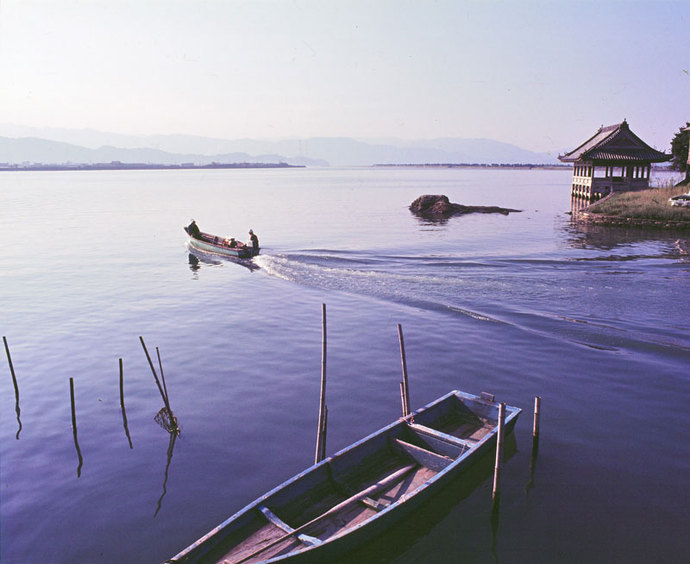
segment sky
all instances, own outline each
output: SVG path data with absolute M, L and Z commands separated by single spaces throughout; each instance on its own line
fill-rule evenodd
M 134 135 L 183 134 L 230 139 L 267 139 L 325 137 L 428 139 L 451 137 L 494 139 L 537 151 L 573 149 L 602 126 L 627 120 L 634 132 L 655 148 L 668 151 L 672 137 L 690 116 L 690 0 L 550 1 L 382 0 L 0 0 L 0 122 L 26 126 L 97 130 Z

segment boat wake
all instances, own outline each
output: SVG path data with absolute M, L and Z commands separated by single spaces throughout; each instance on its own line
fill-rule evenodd
M 483 321 L 501 322 L 484 313 L 470 309 L 466 305 L 447 300 L 449 296 L 457 296 L 466 291 L 467 286 L 473 284 L 473 278 L 460 275 L 463 268 L 469 265 L 456 261 L 441 261 L 437 258 L 427 259 L 419 257 L 374 256 L 338 251 L 311 251 L 285 254 L 259 256 L 254 259 L 267 274 L 295 283 L 317 288 L 357 294 L 429 310 L 450 312 Z
M 430 256 L 373 255 L 365 252 L 322 250 L 302 250 L 288 253 L 262 255 L 253 259 L 267 274 L 305 286 L 366 296 L 397 303 L 420 309 L 441 312 L 481 322 L 510 326 L 548 338 L 569 342 L 577 346 L 614 352 L 645 347 L 686 350 L 690 344 L 675 331 L 665 333 L 639 320 L 621 317 L 620 310 L 628 305 L 617 303 L 615 288 L 628 279 L 679 275 L 686 266 L 665 256 L 639 256 L 623 261 L 618 256 L 612 260 L 584 261 L 552 258 L 476 257 L 465 260 L 458 257 Z M 653 299 L 653 288 L 647 285 L 644 299 Z

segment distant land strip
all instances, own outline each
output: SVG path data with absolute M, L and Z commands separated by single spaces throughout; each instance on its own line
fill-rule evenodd
M 399 167 L 422 168 L 483 168 L 490 169 L 494 168 L 511 169 L 533 169 L 535 168 L 549 170 L 559 170 L 573 168 L 568 164 L 542 164 L 520 163 L 495 163 L 491 164 L 487 163 L 429 163 L 407 164 L 397 164 L 391 163 L 389 164 L 376 164 L 375 167 Z
M 214 163 L 203 165 L 195 165 L 191 163 L 183 164 L 159 164 L 137 163 L 125 163 L 117 161 L 109 163 L 79 164 L 42 164 L 38 163 L 23 165 L 16 165 L 0 164 L 0 171 L 81 171 L 104 170 L 169 170 L 226 169 L 283 168 L 304 168 L 304 165 L 292 165 L 284 162 L 276 163 Z

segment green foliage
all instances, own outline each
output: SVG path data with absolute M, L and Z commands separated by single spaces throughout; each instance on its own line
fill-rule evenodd
M 592 205 L 588 210 L 592 213 L 614 216 L 653 220 L 690 221 L 690 208 L 670 206 L 669 198 L 684 193 L 686 189 L 672 186 L 640 191 L 614 193 L 612 196 Z
M 675 170 L 686 172 L 687 168 L 689 140 L 690 138 L 690 132 L 685 129 L 690 126 L 690 122 L 686 122 L 685 127 L 681 127 L 671 142 L 671 150 L 673 157 L 671 167 Z

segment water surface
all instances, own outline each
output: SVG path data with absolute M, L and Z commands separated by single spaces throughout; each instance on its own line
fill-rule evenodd
M 690 284 L 686 234 L 575 226 L 569 215 L 569 171 L 366 169 L 333 169 L 2 173 L 0 196 L 0 319 L 11 350 L 19 391 L 18 403 L 7 365 L 0 381 L 1 562 L 157 562 L 169 557 L 253 499 L 313 462 L 321 359 L 321 303 L 328 311 L 329 454 L 400 416 L 397 323 L 403 324 L 413 406 L 419 407 L 452 389 L 494 392 L 500 400 L 524 409 L 506 467 L 500 514 L 492 519 L 490 463 L 355 557 L 360 561 L 577 562 L 587 561 L 676 562 L 687 557 L 686 529 L 690 494 L 690 432 L 684 423 L 689 403 L 690 317 L 686 298 Z M 254 270 L 217 257 L 190 254 L 182 228 L 193 216 L 203 230 L 244 239 L 250 227 L 258 233 L 263 248 Z M 468 215 L 437 224 L 412 217 L 406 206 L 423 193 L 447 194 L 452 202 L 522 209 L 511 215 Z M 141 334 L 152 352 L 159 346 L 170 399 L 183 431 L 175 442 L 153 419 L 163 404 L 139 341 Z M 531 412 L 534 395 L 544 398 L 539 456 L 531 458 Z M 118 358 L 123 358 L 127 430 L 120 405 Z M 78 443 L 73 434 L 68 379 L 74 378 Z

